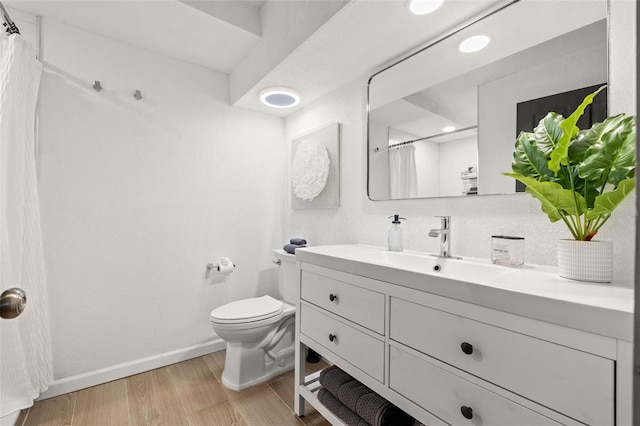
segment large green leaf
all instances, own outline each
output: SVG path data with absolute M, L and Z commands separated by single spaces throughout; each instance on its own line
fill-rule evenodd
M 586 107 L 592 103 L 595 96 L 606 87 L 606 85 L 601 87 L 593 93 L 586 96 L 583 101 L 569 117 L 563 120 L 560 124 L 560 126 L 563 131 L 562 137 L 558 140 L 558 144 L 551 153 L 548 166 L 552 171 L 556 172 L 560 169 L 561 165 L 568 165 L 568 154 L 569 146 L 574 137 L 578 134 L 579 130 L 576 124 L 579 119 L 583 114 Z
M 564 119 L 563 116 L 554 112 L 549 112 L 537 125 L 533 132 L 533 138 L 535 143 L 548 160 L 551 152 L 555 149 L 558 144 L 560 139 L 563 135 L 563 131 L 560 125 Z
M 601 185 L 608 182 L 616 186 L 623 180 L 634 175 L 635 167 L 635 148 L 636 144 L 634 118 L 620 115 L 608 118 L 603 122 L 593 126 L 593 132 L 586 138 L 592 138 L 592 144 L 586 151 L 582 162 L 579 167 L 579 174 L 581 178 L 597 182 Z
M 560 184 L 553 182 L 540 182 L 533 178 L 514 173 L 503 173 L 503 175 L 512 177 L 527 185 L 526 192 L 540 200 L 542 206 L 542 210 L 548 215 L 551 222 L 559 221 L 563 215 L 568 215 L 581 216 L 586 210 L 586 204 L 584 198 L 579 194 L 568 189 L 564 189 Z
M 578 164 L 582 162 L 588 148 L 596 142 L 599 137 L 596 129 L 598 126 L 604 128 L 601 123 L 595 123 L 591 129 L 585 130 L 581 130 L 570 145 L 568 152 L 569 164 Z
M 552 180 L 554 176 L 547 166 L 548 158 L 542 153 L 537 145 L 532 133 L 525 132 L 521 132 L 516 141 L 513 156 L 514 160 L 512 164 L 512 168 L 513 172 L 526 176 L 532 177 L 539 181 Z
M 606 217 L 610 215 L 613 211 L 635 188 L 635 178 L 633 177 L 621 181 L 616 189 L 612 191 L 603 193 L 595 198 L 595 205 L 593 209 L 587 212 L 586 216 L 587 220 L 592 220 L 600 216 Z

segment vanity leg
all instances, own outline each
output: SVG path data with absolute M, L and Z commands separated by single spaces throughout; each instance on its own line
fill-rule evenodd
M 301 318 L 301 279 L 302 275 L 301 264 L 298 260 L 296 263 L 298 279 L 298 284 L 296 287 L 296 299 L 295 330 L 295 338 L 294 391 L 294 413 L 300 417 L 305 415 L 305 401 L 300 392 L 300 387 L 304 384 L 306 375 L 305 354 L 306 347 L 300 342 Z
M 304 384 L 305 378 L 305 346 L 299 342 L 299 336 L 296 339 L 295 365 L 294 396 L 294 413 L 298 416 L 304 416 L 305 412 L 305 400 L 300 394 L 300 387 Z

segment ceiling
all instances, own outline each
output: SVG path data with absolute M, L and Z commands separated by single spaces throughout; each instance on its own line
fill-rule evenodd
M 409 14 L 405 0 L 127 0 L 114 1 L 93 0 L 2 0 L 6 6 L 58 21 L 169 57 L 199 65 L 229 75 L 230 103 L 235 106 L 280 116 L 286 116 L 348 83 L 360 78 L 364 84 L 373 72 L 478 15 L 510 0 L 448 0 L 434 14 L 419 16 Z M 272 86 L 290 87 L 301 93 L 302 103 L 290 109 L 273 109 L 260 104 L 259 91 Z

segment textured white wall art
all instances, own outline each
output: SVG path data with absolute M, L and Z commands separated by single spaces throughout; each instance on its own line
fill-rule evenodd
M 291 165 L 290 169 L 291 187 L 291 205 L 293 209 L 326 209 L 339 207 L 339 123 L 334 123 L 291 140 Z
M 319 195 L 326 185 L 331 162 L 326 148 L 320 141 L 310 139 L 301 141 L 298 147 L 293 158 L 291 171 L 292 189 L 295 195 L 303 200 L 310 201 Z

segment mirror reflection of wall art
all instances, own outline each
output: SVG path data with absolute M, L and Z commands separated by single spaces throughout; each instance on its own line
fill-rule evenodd
M 291 140 L 291 204 L 293 209 L 306 209 L 339 208 L 339 123 L 334 123 L 297 138 Z

